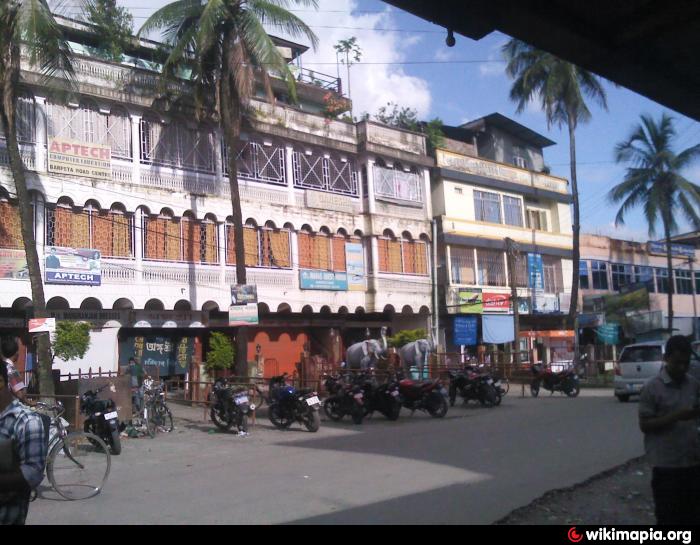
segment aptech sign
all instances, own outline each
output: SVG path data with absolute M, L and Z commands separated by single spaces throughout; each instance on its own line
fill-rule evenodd
M 112 179 L 111 166 L 111 150 L 110 146 L 82 142 L 52 137 L 49 141 L 48 160 L 48 166 L 49 172 L 59 174 L 80 176 L 108 180 Z

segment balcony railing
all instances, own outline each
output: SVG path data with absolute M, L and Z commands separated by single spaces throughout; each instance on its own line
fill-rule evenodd
M 421 187 L 421 176 L 416 173 L 396 170 L 382 167 L 375 165 L 373 169 L 374 179 L 374 189 L 376 197 L 381 197 L 411 202 L 418 203 L 422 203 L 423 199 Z
M 297 73 L 295 75 L 298 82 L 316 86 L 326 90 L 333 91 L 342 96 L 342 83 L 340 78 L 335 77 L 315 71 L 303 68 L 292 70 Z

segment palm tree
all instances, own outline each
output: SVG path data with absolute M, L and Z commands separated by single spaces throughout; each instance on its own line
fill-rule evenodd
M 246 273 L 243 225 L 237 174 L 235 145 L 240 134 L 242 120 L 249 100 L 254 94 L 256 86 L 256 75 L 261 79 L 270 102 L 274 101 L 269 73 L 274 73 L 287 82 L 291 96 L 295 99 L 294 78 L 285 60 L 264 28 L 263 23 L 292 37 L 306 36 L 315 48 L 319 40 L 305 23 L 286 9 L 291 5 L 317 8 L 317 0 L 177 0 L 156 11 L 144 24 L 139 33 L 163 29 L 163 38 L 170 51 L 163 70 L 171 74 L 185 66 L 191 71 L 190 79 L 194 85 L 195 108 L 199 115 L 213 115 L 219 120 L 226 146 L 234 231 L 237 284 L 246 284 Z M 245 328 L 240 328 L 236 337 L 236 370 L 239 375 L 246 374 L 247 356 L 247 333 Z
M 580 248 L 580 214 L 576 167 L 576 156 L 575 133 L 578 124 L 590 120 L 591 114 L 584 99 L 584 94 L 596 102 L 607 111 L 606 93 L 599 78 L 583 69 L 518 40 L 512 39 L 502 48 L 507 62 L 506 72 L 514 80 L 509 97 L 518 104 L 517 113 L 522 113 L 530 101 L 538 99 L 545 113 L 549 127 L 567 125 L 569 134 L 571 182 L 573 206 L 573 266 L 571 299 L 568 316 L 571 322 L 575 318 L 578 300 Z
M 650 237 L 655 237 L 657 221 L 662 223 L 667 253 L 668 287 L 668 331 L 672 331 L 674 284 L 673 280 L 671 235 L 678 229 L 677 218 L 684 216 L 696 229 L 700 229 L 700 186 L 689 181 L 680 172 L 700 156 L 700 143 L 677 154 L 672 150 L 672 143 L 676 135 L 673 118 L 664 112 L 658 122 L 648 115 L 641 115 L 641 123 L 634 127 L 628 139 L 617 144 L 614 157 L 618 163 L 624 162 L 630 165 L 627 169 L 624 180 L 609 192 L 608 197 L 613 204 L 622 203 L 615 219 L 615 225 L 624 224 L 624 216 L 629 210 L 638 206 L 643 207 Z
M 33 227 L 33 213 L 25 175 L 25 168 L 20 155 L 17 130 L 17 104 L 20 82 L 20 48 L 25 48 L 31 65 L 39 68 L 47 84 L 50 78 L 57 77 L 73 81 L 70 49 L 45 0 L 4 0 L 0 5 L 0 107 L 0 122 L 5 138 L 19 205 L 22 238 L 27 261 L 35 317 L 46 317 L 46 306 L 42 279 Z M 54 390 L 51 369 L 51 361 L 48 335 L 38 335 L 37 346 L 39 368 L 40 390 L 43 395 L 53 395 Z

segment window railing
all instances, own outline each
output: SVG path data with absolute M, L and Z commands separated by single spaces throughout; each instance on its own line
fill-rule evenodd
M 293 166 L 294 186 L 299 188 L 316 190 L 345 195 L 359 196 L 357 174 L 352 162 L 339 160 L 335 157 L 323 155 L 309 155 L 299 152 L 293 152 Z
M 421 187 L 421 176 L 417 173 L 401 171 L 387 168 L 376 165 L 373 167 L 374 181 L 374 189 L 376 197 L 381 197 L 419 203 L 423 203 L 423 197 Z

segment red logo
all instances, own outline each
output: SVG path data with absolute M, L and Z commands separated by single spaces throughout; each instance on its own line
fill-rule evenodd
M 574 543 L 577 543 L 583 540 L 583 535 L 578 533 L 577 532 L 575 527 L 572 527 L 568 532 L 567 536 L 570 541 Z

